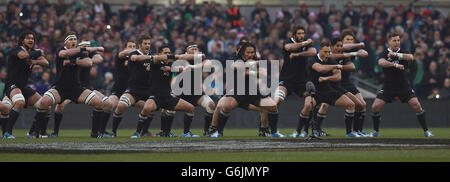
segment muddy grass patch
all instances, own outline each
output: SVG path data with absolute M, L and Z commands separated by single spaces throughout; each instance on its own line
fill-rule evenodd
M 4 143 L 0 145 L 0 152 L 29 153 L 48 153 L 71 154 L 90 154 L 113 153 L 138 153 L 161 152 L 246 152 L 250 151 L 259 152 L 284 151 L 316 151 L 339 150 L 378 150 L 401 149 L 409 150 L 420 149 L 450 149 L 450 139 L 353 139 L 337 139 L 315 140 L 307 141 L 299 139 L 269 139 L 267 140 L 175 140 L 153 141 L 115 142 L 116 141 L 94 142 L 64 142 L 42 143 Z

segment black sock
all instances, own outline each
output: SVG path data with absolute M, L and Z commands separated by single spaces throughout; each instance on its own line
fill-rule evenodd
M 172 113 L 166 113 L 166 129 L 167 133 L 170 133 L 171 131 L 172 126 L 174 119 L 174 114 Z
M 425 110 L 420 111 L 422 112 L 416 113 L 416 115 L 418 119 L 419 123 L 424 131 L 427 131 L 428 130 L 427 125 L 425 119 Z
M 380 122 L 381 114 L 378 112 L 374 113 L 372 113 L 373 123 L 373 129 L 378 132 L 379 130 Z
M 4 134 L 6 127 L 6 125 L 9 119 L 9 114 L 5 114 L 7 115 L 0 115 L 0 126 L 2 127 L 3 133 Z
M 92 112 L 92 125 L 91 134 L 96 135 L 98 134 L 99 130 L 102 117 L 102 115 L 103 111 L 101 110 L 100 110 L 94 108 L 94 110 Z
M 149 127 L 152 121 L 153 117 L 153 115 L 148 115 L 146 120 L 144 121 L 143 126 L 141 133 L 142 135 L 146 133 L 149 133 Z
M 358 127 L 359 130 L 358 131 L 362 132 L 362 131 L 364 127 L 364 122 L 366 114 L 366 112 L 365 111 L 361 111 L 361 115 L 359 119 L 360 120 L 359 123 L 359 129 Z
M 139 117 L 137 125 L 136 133 L 141 133 L 142 129 L 144 126 L 144 121 L 148 119 L 148 117 L 141 114 L 139 114 Z
M 117 131 L 117 130 L 122 119 L 122 115 L 116 115 L 114 112 L 113 117 L 112 132 L 113 133 L 115 133 L 116 135 Z
M 212 122 L 213 113 L 212 115 L 212 113 L 208 113 L 206 112 L 204 116 L 204 132 L 208 132 L 209 129 Z
M 300 113 L 297 127 L 297 132 L 300 133 L 301 133 L 302 128 L 306 125 L 310 117 L 311 116 L 306 116 Z M 307 130 L 304 131 L 308 132 Z
M 355 112 L 354 114 L 353 129 L 354 132 L 358 132 L 360 127 L 360 122 L 361 112 Z
M 184 131 L 182 132 L 187 133 L 191 130 L 190 129 L 193 118 L 194 115 L 192 114 L 186 113 L 184 116 Z
M 223 134 L 223 131 L 227 121 L 230 114 L 222 111 L 221 109 L 219 116 L 218 117 L 218 125 L 217 127 L 218 133 Z
M 312 117 L 311 118 L 312 114 L 311 112 L 309 116 L 311 117 L 309 117 L 304 125 L 304 129 L 303 127 L 304 131 L 308 132 L 310 125 L 311 127 L 311 123 Z M 312 129 L 314 129 L 313 127 Z
M 165 113 L 162 113 L 160 117 L 161 117 L 161 131 L 163 132 L 167 131 L 167 117 Z
M 48 113 L 47 115 L 47 110 L 43 110 L 37 109 L 35 119 L 36 117 L 35 133 L 38 138 L 39 135 L 41 130 L 42 131 L 45 126 L 45 123 L 47 119 Z
M 63 118 L 63 113 L 57 112 L 55 112 L 54 115 L 54 126 L 53 133 L 58 134 L 59 132 L 61 122 Z
M 102 114 L 103 115 L 102 118 L 99 129 L 100 133 L 106 133 L 106 127 L 110 117 L 111 113 L 109 112 L 103 111 Z
M 323 121 L 326 117 L 326 114 L 323 114 L 317 113 L 316 118 L 316 130 L 320 131 L 322 130 L 321 128 Z
M 271 134 L 273 134 L 277 132 L 277 128 L 278 118 L 279 117 L 278 112 L 269 112 L 268 115 L 269 125 L 271 130 Z
M 259 132 L 263 132 L 263 127 L 265 126 L 262 126 L 262 122 L 260 121 L 258 126 Z
M 37 130 L 35 130 L 36 126 L 36 122 L 37 118 L 36 120 L 36 114 L 35 116 L 29 131 L 28 134 L 32 134 L 32 133 Z
M 9 115 L 9 119 L 6 125 L 7 127 L 6 126 L 6 131 L 10 133 L 11 135 L 12 133 L 12 131 L 17 120 L 20 115 L 20 112 L 16 111 L 14 108 L 10 110 Z
M 352 113 L 348 113 L 350 112 L 345 111 L 345 118 L 346 134 L 347 134 L 351 133 L 352 129 L 352 123 L 354 119 L 354 112 Z
M 51 116 L 48 114 L 47 114 L 43 123 L 42 124 L 41 131 L 40 129 L 40 134 L 42 135 L 46 134 L 46 130 L 48 125 L 49 120 Z

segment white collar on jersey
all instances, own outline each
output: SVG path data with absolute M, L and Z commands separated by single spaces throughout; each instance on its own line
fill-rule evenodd
M 392 49 L 388 48 L 387 49 L 389 52 L 395 52 L 391 50 Z M 400 47 L 397 51 L 395 51 L 397 53 L 400 51 Z
M 150 54 L 146 54 L 142 53 L 139 49 L 135 49 L 142 55 L 148 55 Z
M 295 43 L 297 43 L 293 37 L 291 37 L 291 40 Z
M 322 62 L 324 62 L 320 57 L 318 53 L 317 55 L 318 59 Z

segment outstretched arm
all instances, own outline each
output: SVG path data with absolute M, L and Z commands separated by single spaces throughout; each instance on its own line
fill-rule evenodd
M 312 69 L 318 72 L 325 73 L 330 71 L 334 69 L 342 69 L 342 65 L 323 65 L 318 63 L 314 63 L 312 66 Z
M 285 45 L 284 48 L 287 51 L 295 51 L 302 47 L 306 46 L 312 43 L 312 40 L 310 39 L 307 40 L 302 42 L 296 43 L 290 43 Z

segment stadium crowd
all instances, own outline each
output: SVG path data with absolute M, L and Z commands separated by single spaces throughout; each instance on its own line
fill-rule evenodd
M 0 12 L 0 92 L 3 92 L 8 50 L 16 44 L 19 33 L 29 28 L 39 35 L 36 47 L 45 50 L 50 66 L 45 68 L 35 67 L 29 81 L 40 95 L 49 89 L 56 75 L 54 58 L 57 47 L 61 47 L 64 34 L 69 31 L 76 31 L 80 38 L 90 40 L 92 46 L 101 46 L 105 48 L 103 64 L 95 66 L 91 70 L 91 77 L 95 82 L 95 88 L 109 95 L 113 82 L 112 73 L 117 54 L 123 47 L 123 40 L 136 40 L 139 35 L 148 34 L 152 37 L 151 52 L 155 52 L 162 44 L 168 44 L 175 54 L 184 53 L 186 42 L 195 41 L 202 52 L 206 53 L 208 59 L 217 59 L 224 63 L 228 59 L 232 59 L 240 37 L 247 35 L 257 47 L 262 59 L 269 60 L 282 60 L 282 41 L 292 36 L 289 31 L 292 25 L 301 24 L 308 28 L 306 37 L 314 39 L 314 47 L 318 48 L 321 40 L 340 36 L 342 30 L 350 28 L 355 32 L 357 42 L 364 42 L 369 56 L 355 61 L 358 76 L 377 85 L 381 84 L 384 76 L 376 61 L 378 54 L 386 49 L 387 39 L 384 35 L 391 30 L 403 31 L 401 48 L 414 54 L 414 64 L 410 65 L 409 74 L 410 82 L 419 98 L 450 98 L 450 62 L 449 58 L 450 38 L 449 32 L 450 14 L 445 15 L 432 7 L 420 7 L 413 4 L 399 5 L 388 12 L 382 3 L 378 3 L 372 12 L 366 5 L 356 7 L 349 1 L 343 10 L 339 10 L 333 5 L 320 7 L 320 11 L 314 12 L 305 2 L 292 12 L 285 6 L 274 14 L 270 14 L 261 3 L 257 2 L 249 18 L 241 14 L 241 10 L 229 0 L 227 4 L 218 4 L 213 1 L 196 4 L 194 0 L 160 6 L 150 4 L 148 0 L 142 0 L 134 8 L 127 2 L 117 11 L 112 11 L 109 4 L 100 0 L 83 0 L 68 4 L 61 0 L 52 5 L 45 0 L 37 0 L 32 4 L 26 4 L 19 0 L 14 0 L 7 4 L 6 11 Z

